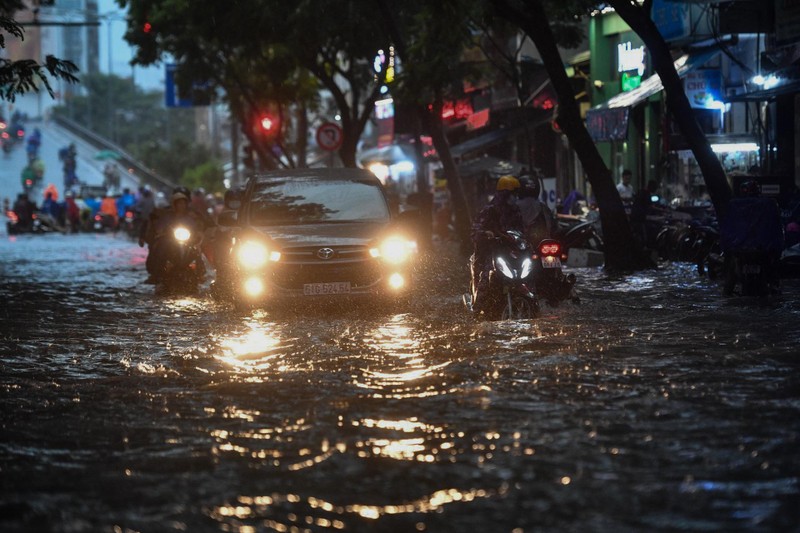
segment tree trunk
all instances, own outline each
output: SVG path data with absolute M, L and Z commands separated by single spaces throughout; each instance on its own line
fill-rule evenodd
M 309 127 L 308 118 L 308 111 L 305 102 L 301 101 L 297 108 L 297 136 L 296 140 L 297 150 L 297 156 L 296 166 L 299 168 L 305 168 L 308 166 L 307 157 L 307 150 L 308 146 L 307 137 L 307 132 Z
M 669 48 L 652 20 L 644 9 L 626 0 L 608 0 L 619 15 L 644 42 L 650 52 L 654 68 L 660 77 L 664 88 L 668 108 L 686 139 L 700 168 L 718 218 L 723 219 L 727 211 L 732 192 L 722 166 L 701 129 L 685 93 L 681 79 L 676 72 Z
M 420 232 L 418 240 L 421 249 L 429 251 L 432 247 L 433 219 L 433 198 L 426 169 L 425 162 L 424 151 L 421 139 L 422 135 L 422 114 L 426 112 L 422 106 L 415 106 L 413 121 L 414 137 L 415 141 L 414 146 L 416 165 L 416 182 L 418 195 L 419 199 L 418 206 L 420 218 L 419 227 Z
M 432 138 L 433 144 L 437 152 L 439 159 L 443 166 L 443 173 L 448 185 L 455 218 L 456 237 L 460 243 L 461 251 L 466 252 L 471 251 L 471 226 L 472 222 L 461 179 L 451 152 L 449 142 L 445 134 L 441 115 L 443 103 L 441 95 L 437 95 L 431 110 L 424 113 L 423 119 Z
M 493 0 L 502 17 L 516 24 L 532 39 L 540 54 L 559 100 L 558 124 L 568 137 L 586 172 L 598 205 L 605 243 L 605 269 L 613 271 L 627 271 L 655 267 L 654 263 L 636 242 L 610 171 L 603 161 L 580 116 L 580 112 L 544 9 L 538 0 L 525 1 L 527 9 L 525 13 L 515 9 L 503 0 Z

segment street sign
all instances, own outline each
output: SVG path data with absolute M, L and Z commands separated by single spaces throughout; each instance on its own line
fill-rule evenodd
M 206 106 L 210 105 L 210 99 L 208 83 L 192 83 L 189 95 L 185 95 L 179 92 L 175 77 L 179 65 L 173 64 L 165 64 L 165 106 L 171 108 L 186 108 L 198 106 Z
M 324 150 L 331 151 L 337 150 L 341 146 L 343 139 L 343 132 L 340 126 L 334 123 L 327 122 L 321 125 L 318 129 L 316 135 L 316 140 L 320 148 Z

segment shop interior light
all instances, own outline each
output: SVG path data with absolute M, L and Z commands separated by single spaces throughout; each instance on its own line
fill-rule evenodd
M 712 144 L 711 146 L 712 150 L 716 153 L 747 152 L 755 152 L 759 150 L 758 144 L 754 142 L 742 142 L 740 143 L 728 143 Z
M 760 74 L 757 74 L 750 80 L 753 84 L 761 86 L 765 83 L 766 78 Z
M 776 86 L 781 83 L 781 78 L 778 77 L 774 75 L 769 75 L 765 80 L 763 86 L 764 89 L 767 90 L 772 88 Z
M 389 174 L 389 168 L 386 164 L 376 162 L 369 165 L 368 170 L 372 172 L 383 184 L 386 180 Z
M 413 162 L 406 160 L 405 161 L 401 161 L 391 166 L 394 168 L 392 169 L 398 172 L 414 172 L 415 166 Z

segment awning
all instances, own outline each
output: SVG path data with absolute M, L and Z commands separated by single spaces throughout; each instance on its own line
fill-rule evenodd
M 755 91 L 723 97 L 726 102 L 732 102 L 751 101 L 760 102 L 772 100 L 775 97 L 787 94 L 800 93 L 800 80 L 791 80 L 787 82 L 769 89 L 760 89 Z
M 387 165 L 391 165 L 405 161 L 416 161 L 416 156 L 412 145 L 391 144 L 387 146 L 368 149 L 363 152 L 357 157 L 363 166 L 372 163 L 381 163 Z
M 663 86 L 659 74 L 655 74 L 642 82 L 640 86 L 632 90 L 617 95 L 611 98 L 606 102 L 592 108 L 592 110 L 605 109 L 610 109 L 634 106 L 663 90 Z M 720 49 L 715 49 L 699 52 L 685 54 L 674 61 L 674 66 L 679 77 L 683 77 L 692 70 L 703 65 L 720 53 Z
M 500 143 L 511 136 L 523 134 L 528 129 L 532 129 L 548 122 L 552 119 L 552 112 L 547 112 L 545 118 L 529 121 L 526 125 L 511 127 L 500 128 L 478 136 L 451 147 L 451 152 L 454 158 L 460 158 L 464 156 Z
M 751 101 L 760 102 L 770 100 L 778 96 L 800 92 L 800 81 L 796 81 L 779 87 L 765 90 L 764 89 L 732 96 L 723 97 L 726 102 L 732 102 Z
M 604 142 L 626 140 L 628 131 L 629 109 L 661 91 L 663 87 L 659 74 L 655 74 L 642 82 L 640 86 L 632 90 L 616 95 L 604 103 L 589 109 L 586 114 L 586 125 L 590 135 L 595 142 Z M 674 62 L 674 66 L 679 77 L 683 77 L 694 69 L 703 65 L 720 53 L 720 49 L 713 49 L 702 52 L 696 52 L 683 55 Z

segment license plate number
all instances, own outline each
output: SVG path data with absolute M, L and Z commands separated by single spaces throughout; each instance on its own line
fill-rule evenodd
M 749 264 L 745 264 L 742 266 L 742 270 L 744 274 L 759 274 L 760 272 L 760 265 Z
M 542 256 L 542 264 L 543 268 L 561 268 L 561 262 L 560 258 L 553 256 Z
M 311 296 L 337 294 L 345 294 L 350 293 L 350 282 L 333 282 L 331 283 L 316 283 L 304 284 L 304 295 Z

